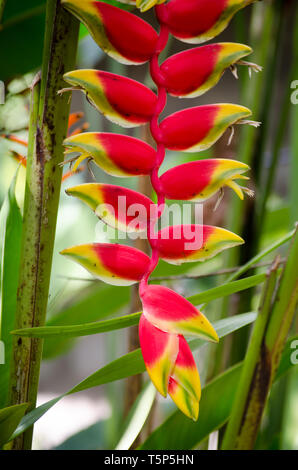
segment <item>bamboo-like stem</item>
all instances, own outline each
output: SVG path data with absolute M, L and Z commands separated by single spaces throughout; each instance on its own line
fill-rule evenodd
M 66 135 L 69 110 L 68 96 L 58 96 L 57 91 L 64 86 L 63 74 L 73 68 L 75 61 L 79 22 L 61 7 L 59 0 L 48 0 L 47 7 L 44 51 L 39 100 L 37 101 L 38 86 L 34 86 L 34 105 L 32 109 L 26 179 L 22 246 L 16 316 L 16 326 L 20 328 L 44 325 L 45 320 L 50 280 L 52 258 L 62 173 L 59 163 L 63 161 L 63 153 L 62 142 Z M 35 407 L 38 387 L 40 365 L 42 353 L 42 341 L 36 339 L 32 340 L 15 340 L 10 379 L 10 405 L 26 402 L 30 403 L 29 411 Z M 31 447 L 33 427 L 13 441 L 13 449 L 27 449 Z
M 265 314 L 271 313 L 266 325 L 266 315 L 261 315 L 257 321 L 246 359 L 242 377 L 234 404 L 232 414 L 222 446 L 223 449 L 234 449 L 244 450 L 253 448 L 261 421 L 268 394 L 272 385 L 286 339 L 291 326 L 298 301 L 298 276 L 297 272 L 298 252 L 298 234 L 297 230 L 291 245 L 286 265 L 282 274 L 278 289 L 270 304 L 264 302 Z M 269 293 L 272 289 L 270 281 L 265 299 L 269 298 Z M 267 309 L 271 304 L 272 308 Z M 247 378 L 243 375 L 247 374 Z

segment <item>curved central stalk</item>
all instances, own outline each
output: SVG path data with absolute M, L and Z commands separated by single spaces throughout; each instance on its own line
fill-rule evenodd
M 166 105 L 167 100 L 167 96 L 164 77 L 159 66 L 159 56 L 166 46 L 168 41 L 169 33 L 167 26 L 161 24 L 156 50 L 150 61 L 150 72 L 152 79 L 157 86 L 158 92 L 158 97 L 155 111 L 150 122 L 150 129 L 152 136 L 156 143 L 157 147 L 156 161 L 154 167 L 151 172 L 150 177 L 152 186 L 157 195 L 157 209 L 152 216 L 148 225 L 147 236 L 152 250 L 151 259 L 148 270 L 143 277 L 140 283 L 139 291 L 141 299 L 147 286 L 149 277 L 157 265 L 159 257 L 155 242 L 156 240 L 156 235 L 155 226 L 159 218 L 161 217 L 164 210 L 165 197 L 162 188 L 158 174 L 160 167 L 164 161 L 165 153 L 165 147 L 162 141 L 162 137 L 158 120 Z

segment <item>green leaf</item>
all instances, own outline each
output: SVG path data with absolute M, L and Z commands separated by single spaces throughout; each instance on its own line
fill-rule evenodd
M 16 428 L 23 417 L 27 408 L 28 408 L 28 403 L 22 403 L 24 404 L 14 405 L 6 408 L 0 409 L 0 447 L 7 443 L 10 437 Z
M 136 375 L 145 371 L 145 367 L 140 348 L 137 349 L 111 362 L 91 375 L 67 392 L 33 410 L 24 417 L 17 429 L 12 438 L 16 437 L 23 432 L 33 424 L 49 410 L 53 406 L 65 396 L 111 382 L 126 378 L 132 375 Z M 249 313 L 236 316 L 229 319 L 221 320 L 214 324 L 219 337 L 223 337 L 228 334 L 254 321 L 256 314 Z M 198 348 L 204 343 L 194 339 L 190 344 L 192 351 Z M 230 321 L 233 322 L 234 328 L 232 331 Z
M 250 312 L 248 313 L 240 314 L 235 316 L 219 320 L 213 324 L 215 328 L 219 337 L 220 338 L 224 337 L 231 333 L 240 329 L 241 328 L 254 322 L 258 315 L 254 312 Z M 197 349 L 205 343 L 202 339 L 194 339 L 189 342 L 190 347 L 193 351 Z
M 98 284 L 83 291 L 86 293 L 79 292 L 79 302 L 76 298 L 74 303 L 59 311 L 47 321 L 47 326 L 42 327 L 50 331 L 57 329 L 59 331 L 57 335 L 47 335 L 43 337 L 53 336 L 45 341 L 43 355 L 43 359 L 51 359 L 64 352 L 71 347 L 73 343 L 69 338 L 81 335 L 61 334 L 61 325 L 70 325 L 65 328 L 72 330 L 76 323 L 84 323 L 80 326 L 84 329 L 89 323 L 85 323 L 101 319 L 110 315 L 116 312 L 129 303 L 130 295 L 130 289 L 125 287 L 120 288 Z
M 53 406 L 65 396 L 66 395 L 62 395 L 58 397 L 51 400 L 36 408 L 24 416 L 17 428 L 13 433 L 10 438 L 9 440 L 13 440 L 16 437 L 21 434 L 30 427 L 41 417 Z
M 257 285 L 262 283 L 266 278 L 266 273 L 247 277 L 243 279 L 231 282 L 226 283 L 222 285 L 206 291 L 202 293 L 194 295 L 188 298 L 189 301 L 195 305 L 198 305 L 202 303 L 207 303 L 218 298 L 225 297 L 238 292 L 254 287 Z
M 191 449 L 207 438 L 210 433 L 222 427 L 229 417 L 240 377 L 242 362 L 223 373 L 203 388 L 202 393 L 202 398 L 200 404 L 200 414 L 197 422 L 193 422 L 185 417 L 179 410 L 175 412 L 160 426 L 156 429 L 140 447 L 142 450 L 149 449 L 169 449 L 174 450 Z M 286 345 L 276 378 L 278 378 L 289 370 L 293 365 L 289 359 L 289 351 L 293 351 L 290 346 L 294 338 L 292 338 Z
M 0 282 L 1 292 L 0 334 L 0 339 L 4 345 L 5 363 L 0 363 L 0 408 L 7 405 L 8 384 L 10 363 L 12 354 L 12 338 L 10 331 L 15 327 L 15 318 L 18 276 L 20 260 L 22 225 L 22 216 L 15 197 L 15 189 L 18 171 L 16 172 L 9 189 L 5 202 L 1 209 L 1 231 L 3 235 L 1 242 L 1 250 L 2 254 L 1 265 L 1 278 Z
M 55 327 L 40 327 L 15 330 L 11 333 L 22 336 L 45 338 L 52 336 L 60 338 L 67 337 L 85 336 L 114 330 L 124 328 L 138 324 L 141 312 L 135 313 L 106 321 L 89 323 L 90 324 Z M 230 295 L 237 292 L 253 287 L 263 282 L 266 278 L 266 274 L 260 274 L 258 275 L 252 276 L 236 281 L 228 283 L 223 286 L 216 287 L 196 295 L 187 298 L 188 300 L 195 305 L 205 302 L 209 302 L 218 298 Z

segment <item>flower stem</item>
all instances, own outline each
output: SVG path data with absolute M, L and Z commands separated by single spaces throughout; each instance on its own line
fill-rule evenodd
M 62 142 L 66 135 L 69 110 L 68 96 L 58 96 L 57 91 L 64 86 L 63 74 L 74 67 L 79 24 L 76 19 L 62 8 L 59 0 L 48 0 L 47 5 L 45 38 L 41 80 L 37 79 L 34 83 L 30 125 L 24 211 L 22 246 L 16 316 L 16 326 L 20 328 L 44 325 L 45 320 L 51 272 L 51 268 L 62 173 L 62 169 L 59 165 L 63 160 Z M 29 402 L 29 411 L 35 407 L 38 387 L 40 365 L 42 354 L 42 340 L 18 340 L 14 341 L 14 356 L 12 362 L 10 377 L 10 405 Z M 13 441 L 12 448 L 19 449 L 29 449 L 31 446 L 33 427 Z

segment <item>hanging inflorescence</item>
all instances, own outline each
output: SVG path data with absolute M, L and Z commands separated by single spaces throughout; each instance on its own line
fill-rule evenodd
M 119 177 L 150 175 L 152 185 L 157 197 L 157 205 L 142 194 L 119 186 L 94 183 L 81 185 L 68 189 L 67 193 L 87 203 L 106 224 L 124 231 L 146 232 L 152 251 L 151 258 L 136 248 L 119 244 L 99 243 L 76 246 L 63 250 L 62 254 L 69 256 L 103 281 L 117 285 L 129 285 L 139 282 L 139 292 L 143 307 L 139 328 L 140 343 L 145 364 L 152 382 L 163 396 L 169 394 L 183 413 L 195 420 L 198 416 L 201 390 L 200 379 L 192 353 L 183 335 L 192 335 L 212 341 L 219 341 L 216 332 L 205 316 L 183 297 L 166 287 L 158 285 L 148 285 L 149 278 L 160 258 L 173 264 L 206 260 L 224 249 L 244 243 L 240 237 L 222 228 L 196 224 L 166 227 L 156 232 L 156 225 L 163 212 L 166 200 L 204 201 L 226 186 L 232 188 L 241 199 L 247 190 L 234 180 L 247 178 L 242 174 L 249 169 L 246 164 L 233 160 L 216 158 L 190 162 L 171 169 L 159 176 L 159 170 L 167 150 L 195 152 L 210 148 L 230 126 L 241 123 L 257 124 L 247 120 L 251 113 L 249 109 L 239 105 L 223 103 L 193 107 L 175 113 L 160 121 L 160 116 L 166 106 L 167 94 L 185 98 L 198 97 L 214 86 L 228 67 L 236 75 L 236 65 L 246 65 L 258 71 L 258 66 L 241 60 L 253 51 L 245 44 L 219 43 L 192 48 L 168 58 L 160 66 L 159 55 L 166 47 L 170 33 L 181 41 L 194 44 L 208 41 L 225 29 L 233 15 L 255 0 L 172 0 L 168 2 L 155 0 L 123 0 L 122 3 L 135 4 L 143 11 L 154 6 L 160 27 L 159 34 L 147 23 L 134 14 L 102 2 L 87 0 L 62 0 L 62 4 L 83 22 L 96 42 L 107 54 L 124 64 L 141 64 L 149 61 L 151 76 L 157 88 L 157 94 L 137 81 L 108 72 L 95 70 L 77 70 L 65 74 L 64 80 L 72 85 L 71 90 L 78 89 L 85 92 L 89 101 L 111 121 L 125 127 L 134 127 L 149 123 L 152 136 L 156 144 L 156 149 L 139 139 L 119 134 L 88 132 L 72 136 L 65 140 L 66 154 L 76 152 L 80 155 L 70 159 L 76 169 L 83 160 L 91 159 L 108 174 Z M 119 198 L 125 198 L 127 208 L 136 204 L 145 209 L 137 224 L 128 210 L 119 210 Z

